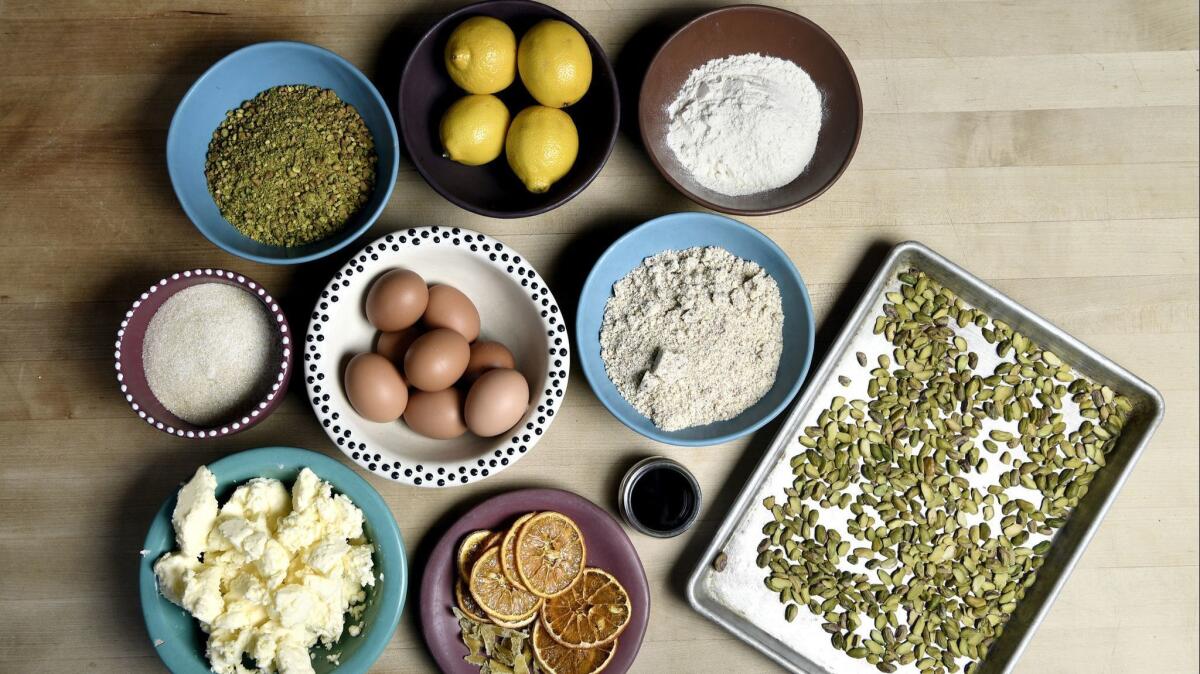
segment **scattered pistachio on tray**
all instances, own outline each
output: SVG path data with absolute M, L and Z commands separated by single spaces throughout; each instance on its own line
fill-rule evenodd
M 796 479 L 780 498 L 771 495 L 762 502 L 773 518 L 764 526 L 756 564 L 769 572 L 763 583 L 785 603 L 785 620 L 792 622 L 801 606 L 820 617 L 834 647 L 887 673 L 909 664 L 926 674 L 976 670 L 1034 580 L 1051 546 L 1050 535 L 1064 524 L 1115 446 L 1132 406 L 1128 398 L 1075 374 L 1060 358 L 1002 322 L 970 307 L 928 275 L 914 269 L 899 274 L 900 289 L 889 293 L 873 330 L 892 344 L 892 356 L 880 355 L 867 383 L 868 400 L 835 397 L 798 439 L 804 450 L 789 460 Z M 1002 360 L 990 374 L 976 373 L 980 354 L 970 351 L 964 333 L 968 327 L 979 330 Z M 999 478 L 980 490 L 991 456 L 997 455 Z M 847 518 L 837 529 L 820 522 L 829 515 Z M 1082 417 L 1076 428 L 1067 427 L 1067 407 Z M 859 351 L 855 359 L 866 368 L 867 356 Z

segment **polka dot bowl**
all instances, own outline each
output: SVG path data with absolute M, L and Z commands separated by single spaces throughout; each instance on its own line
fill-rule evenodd
M 560 411 L 569 376 L 570 346 L 564 319 L 549 287 L 524 257 L 500 241 L 471 230 L 433 226 L 395 231 L 365 246 L 334 275 L 316 302 L 302 346 L 302 371 L 310 402 L 325 432 L 342 451 L 364 469 L 391 480 L 422 487 L 450 487 L 475 483 L 506 469 L 533 449 Z M 368 322 L 362 309 L 370 284 L 384 272 L 402 267 L 420 274 L 429 284 L 449 284 L 467 295 L 480 311 L 482 339 L 500 341 L 513 352 L 518 369 L 530 384 L 531 398 L 526 414 L 511 431 L 493 438 L 480 438 L 469 433 L 452 440 L 437 440 L 419 436 L 402 422 L 374 423 L 359 417 L 348 402 L 343 385 L 343 371 L 350 357 L 373 348 L 377 332 Z
M 292 334 L 286 318 L 277 301 L 260 285 L 244 275 L 224 270 L 207 268 L 181 271 L 160 280 L 144 291 L 125 314 L 118 330 L 114 353 L 116 374 L 121 393 L 137 415 L 156 429 L 179 437 L 203 439 L 229 435 L 246 430 L 269 416 L 282 401 L 290 379 L 292 367 Z M 259 300 L 270 314 L 278 337 L 278 347 L 275 353 L 278 358 L 269 391 L 248 410 L 218 426 L 204 427 L 193 425 L 179 418 L 166 409 L 151 391 L 143 367 L 143 343 L 148 326 L 155 313 L 172 296 L 183 289 L 206 283 L 221 283 L 241 288 Z

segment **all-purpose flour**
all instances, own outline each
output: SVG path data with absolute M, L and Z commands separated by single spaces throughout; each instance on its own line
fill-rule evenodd
M 821 125 L 822 95 L 807 73 L 792 61 L 756 54 L 745 54 L 711 60 L 692 71 L 667 111 L 669 122 L 667 143 L 683 166 L 701 186 L 728 196 L 753 194 L 784 186 L 804 172 L 814 154 Z
M 624 398 L 659 427 L 669 431 L 730 419 L 757 402 L 773 387 L 782 350 L 783 315 L 778 284 L 759 266 L 718 247 L 697 247 L 679 251 L 666 251 L 645 259 L 642 264 L 616 283 L 605 310 L 600 336 L 602 357 L 608 375 Z

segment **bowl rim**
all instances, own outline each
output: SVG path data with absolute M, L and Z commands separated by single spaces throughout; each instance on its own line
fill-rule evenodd
M 502 0 L 508 2 L 536 6 L 549 12 L 579 31 L 592 52 L 599 55 L 599 59 L 593 58 L 593 69 L 598 59 L 603 70 L 607 72 L 612 99 L 612 121 L 607 146 L 598 164 L 578 187 L 556 199 L 539 206 L 517 210 L 498 210 L 481 207 L 465 201 L 445 188 L 442 184 L 434 179 L 413 150 L 412 132 L 402 113 L 398 115 L 401 136 L 410 161 L 427 184 L 449 202 L 465 210 L 484 216 L 502 219 L 513 219 L 535 216 L 555 209 L 569 202 L 585 190 L 598 177 L 612 155 L 620 129 L 621 115 L 620 91 L 615 71 L 607 54 L 599 43 L 584 26 L 561 10 L 534 0 Z M 449 22 L 467 15 L 480 12 L 499 0 L 481 0 L 454 10 L 440 19 L 427 30 L 413 46 L 403 68 L 396 96 L 398 112 L 403 108 L 403 95 L 413 62 L 411 55 L 423 47 L 440 30 Z
M 821 187 L 804 198 L 769 208 L 749 209 L 721 205 L 704 198 L 690 191 L 669 173 L 650 142 L 644 120 L 649 115 L 643 108 L 646 104 L 648 88 L 648 78 L 644 78 L 639 89 L 638 108 L 639 136 L 647 155 L 657 170 L 672 186 L 686 197 L 697 204 L 715 211 L 731 215 L 746 216 L 770 215 L 785 212 L 806 204 L 818 198 L 834 185 L 846 171 L 853 159 L 860 141 L 863 127 L 863 104 L 861 87 L 852 63 L 839 43 L 817 23 L 802 15 L 782 8 L 748 3 L 720 7 L 700 14 L 672 33 L 656 52 L 646 69 L 647 74 L 654 69 L 668 48 L 684 33 L 692 29 L 702 21 L 719 14 L 748 10 L 785 15 L 787 19 L 807 24 L 832 45 L 849 73 L 855 96 L 857 119 L 852 143 L 840 167 Z
M 405 605 L 410 574 L 404 542 L 397 520 L 381 494 L 364 478 L 334 458 L 312 450 L 283 446 L 265 446 L 236 452 L 206 464 L 221 483 L 220 471 L 230 464 L 246 463 L 290 467 L 309 467 L 323 480 L 333 485 L 336 492 L 348 495 L 347 490 L 333 483 L 352 484 L 358 494 L 350 500 L 364 512 L 364 518 L 372 528 L 372 540 L 377 558 L 391 560 L 396 568 L 387 570 L 399 576 L 395 582 L 384 581 L 377 600 L 383 602 L 374 621 L 364 626 L 361 643 L 351 656 L 338 666 L 339 671 L 344 667 L 353 672 L 367 672 L 373 663 L 377 661 L 396 632 Z M 149 552 L 153 531 L 162 526 L 170 528 L 170 518 L 178 493 L 176 488 L 166 499 L 151 519 L 143 545 L 143 553 L 138 566 L 139 595 L 144 625 L 151 640 L 155 639 L 152 626 L 161 624 L 150 607 L 156 602 L 167 601 L 158 591 Z M 175 663 L 168 660 L 173 650 L 164 644 L 155 644 L 154 650 L 165 666 L 173 671 Z M 375 568 L 377 575 L 383 572 L 384 564 Z M 240 485 L 251 478 L 235 481 Z
M 298 347 L 303 356 L 307 401 L 325 433 L 343 454 L 365 471 L 395 482 L 426 488 L 449 488 L 479 483 L 509 468 L 534 449 L 560 414 L 569 384 L 572 346 L 567 322 L 549 285 L 525 257 L 499 239 L 465 228 L 434 225 L 396 230 L 366 244 L 332 275 L 315 301 L 303 343 Z M 314 364 L 314 354 L 319 361 L 325 347 L 321 326 L 331 320 L 321 305 L 327 301 L 337 302 L 338 294 L 354 283 L 368 283 L 375 271 L 371 266 L 396 267 L 388 256 L 401 250 L 451 245 L 484 264 L 495 268 L 521 287 L 527 302 L 536 303 L 549 353 L 546 373 L 539 383 L 530 382 L 531 402 L 517 426 L 494 438 L 488 450 L 463 461 L 441 461 L 426 459 L 406 464 L 381 455 L 379 449 L 367 446 L 353 428 L 368 422 L 360 421 L 350 405 L 340 410 L 332 408 L 325 382 L 318 379 L 323 366 Z M 342 387 L 342 371 L 338 368 L 329 385 Z
M 399 170 L 399 138 L 392 112 L 376 87 L 364 73 L 343 57 L 328 49 L 309 43 L 291 40 L 276 40 L 254 43 L 237 49 L 220 58 L 206 69 L 204 73 L 193 82 L 176 107 L 168 129 L 165 154 L 169 177 L 178 203 L 197 231 L 217 247 L 241 258 L 272 265 L 292 265 L 305 263 L 325 257 L 346 247 L 374 225 L 385 209 L 393 194 Z M 218 240 L 198 224 L 199 217 L 183 198 L 179 185 L 181 181 L 171 160 L 173 146 L 181 125 L 180 114 L 210 77 L 216 78 L 215 72 L 227 62 L 260 51 L 273 49 L 288 49 L 310 53 L 333 62 L 351 74 L 353 78 L 365 85 L 372 101 L 382 112 L 387 125 L 387 134 L 392 150 L 390 175 L 378 207 L 366 217 L 360 225 L 341 241 L 307 254 L 293 257 L 270 257 L 242 250 Z
M 769 237 L 751 226 L 720 214 L 694 211 L 684 211 L 656 217 L 635 227 L 611 244 L 596 261 L 583 284 L 575 317 L 575 328 L 578 360 L 594 395 L 609 412 L 628 428 L 650 439 L 676 446 L 699 447 L 716 445 L 742 437 L 756 431 L 776 417 L 791 404 L 807 377 L 814 351 L 816 326 L 811 299 L 803 279 L 795 265 L 785 251 Z M 799 376 L 789 385 L 786 395 L 771 409 L 741 429 L 702 438 L 681 438 L 671 432 L 660 429 L 651 422 L 647 423 L 648 419 L 639 413 L 628 414 L 610 405 L 609 401 L 598 393 L 598 382 L 610 382 L 599 355 L 594 357 L 579 347 L 581 324 L 584 314 L 583 298 L 590 292 L 597 292 L 599 269 L 617 249 L 644 230 L 671 226 L 678 220 L 696 217 L 709 219 L 739 236 L 756 239 L 777 252 L 780 258 L 786 262 L 786 275 L 799 287 L 803 314 L 800 318 L 809 326 L 812 337 L 808 342 Z M 644 258 L 662 252 L 666 248 L 645 254 Z M 606 290 L 606 296 L 611 296 L 611 287 Z M 777 377 L 775 386 L 780 385 Z
M 293 367 L 293 334 L 285 313 L 279 303 L 263 286 L 244 274 L 212 267 L 183 270 L 162 278 L 142 293 L 125 313 L 118 328 L 114 354 L 114 365 L 118 386 L 125 401 L 140 418 L 156 429 L 175 436 L 191 439 L 200 439 L 232 435 L 246 430 L 260 423 L 274 412 L 282 402 L 288 389 Z M 231 284 L 239 287 L 259 301 L 273 317 L 280 336 L 281 362 L 272 388 L 264 398 L 255 403 L 255 407 L 239 419 L 212 426 L 204 427 L 187 424 L 190 428 L 175 428 L 173 424 L 154 418 L 144 410 L 144 401 L 129 391 L 124 379 L 124 341 L 127 328 L 133 317 L 139 313 L 144 302 L 161 289 L 178 285 L 193 278 L 210 278 L 214 280 L 189 285 L 201 285 L 206 282 Z

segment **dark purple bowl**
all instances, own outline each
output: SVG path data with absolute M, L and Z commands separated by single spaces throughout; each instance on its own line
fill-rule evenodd
M 444 17 L 417 42 L 402 72 L 398 108 L 402 139 L 409 158 L 430 186 L 451 202 L 467 210 L 490 217 L 511 218 L 531 216 L 554 209 L 581 193 L 601 171 L 612 151 L 618 131 L 620 114 L 617 80 L 611 64 L 599 44 L 579 23 L 556 9 L 528 0 L 495 0 L 468 5 Z M 519 41 L 524 32 L 542 19 L 559 19 L 578 29 L 590 48 L 593 64 L 591 87 L 580 101 L 564 109 L 572 117 L 579 134 L 579 152 L 572 169 L 544 194 L 530 193 L 510 169 L 504 156 L 484 166 L 464 166 L 443 157 L 438 128 L 442 115 L 453 102 L 467 94 L 449 79 L 442 58 L 448 37 L 464 19 L 479 15 L 491 16 L 509 24 Z M 507 89 L 496 94 L 514 116 L 527 106 L 536 104 L 517 77 Z
M 479 529 L 495 529 L 507 526 L 520 515 L 533 511 L 557 511 L 573 519 L 579 526 L 586 544 L 588 566 L 601 568 L 612 574 L 626 589 L 631 599 L 632 609 L 630 624 L 619 637 L 618 645 L 612 659 L 604 670 L 605 674 L 622 674 L 629 670 L 639 651 L 648 622 L 650 607 L 650 596 L 645 572 L 635 548 L 618 522 L 605 511 L 587 499 L 570 492 L 553 489 L 525 489 L 505 493 L 484 501 L 459 518 L 442 536 L 433 550 L 423 572 L 420 591 L 420 619 L 425 641 L 440 669 L 447 674 L 478 674 L 478 668 L 465 662 L 468 650 L 461 640 L 459 626 L 451 610 L 455 604 L 454 587 L 457 577 L 455 556 L 458 543 L 467 533 Z
M 209 268 L 183 271 L 162 279 L 145 291 L 126 313 L 119 328 L 115 345 L 115 369 L 122 394 L 138 416 L 157 429 L 180 437 L 205 438 L 229 435 L 243 431 L 259 423 L 278 407 L 287 389 L 292 367 L 291 333 L 286 317 L 275 299 L 259 284 L 243 275 L 230 271 Z M 219 426 L 199 427 L 182 420 L 166 410 L 153 394 L 147 382 L 143 367 L 143 343 L 148 325 L 156 312 L 171 296 L 183 289 L 195 285 L 214 282 L 241 287 L 261 301 L 274 318 L 280 337 L 279 351 L 280 361 L 275 380 L 265 398 L 239 416 Z

